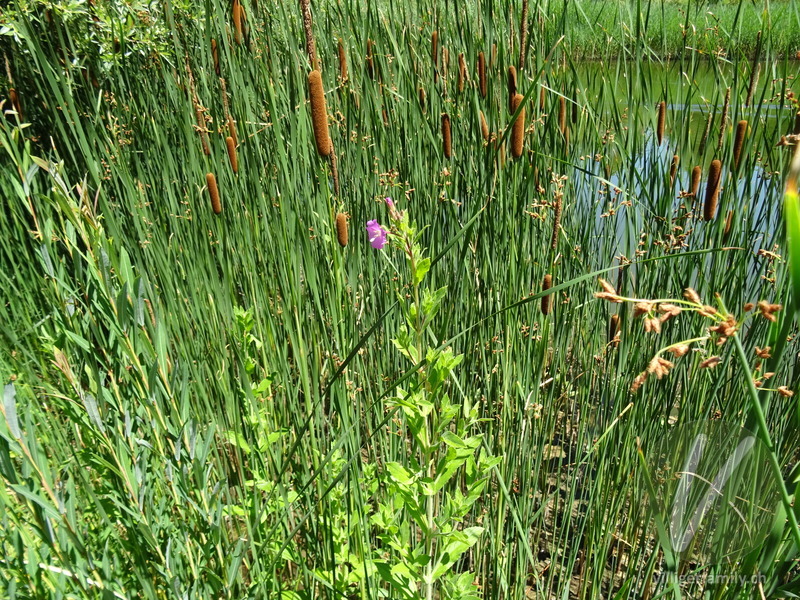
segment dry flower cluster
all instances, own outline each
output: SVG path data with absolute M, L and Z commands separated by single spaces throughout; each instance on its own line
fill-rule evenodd
M 634 305 L 633 318 L 642 318 L 645 332 L 660 334 L 664 323 L 686 311 L 694 312 L 712 321 L 704 335 L 669 345 L 659 350 L 649 363 L 646 369 L 635 377 L 631 386 L 631 392 L 635 393 L 652 374 L 660 380 L 674 368 L 674 363 L 662 356 L 667 353 L 680 358 L 689 352 L 691 343 L 713 342 L 714 346 L 721 346 L 736 333 L 750 313 L 756 308 L 760 316 L 772 322 L 777 320 L 775 313 L 781 310 L 782 305 L 761 301 L 757 305 L 749 302 L 743 306 L 744 316 L 739 320 L 719 303 L 719 308 L 704 303 L 697 292 L 691 288 L 684 289 L 683 299 L 663 299 L 650 300 L 624 297 L 606 280 L 598 278 L 602 291 L 595 292 L 594 296 L 612 303 L 630 303 Z M 755 364 L 754 379 L 755 386 L 764 389 L 762 385 L 776 374 L 771 372 L 761 373 L 761 365 L 760 361 Z M 703 369 L 712 368 L 719 364 L 722 360 L 719 355 L 714 355 L 701 360 L 699 367 Z M 756 356 L 760 359 L 770 358 L 770 346 L 762 348 L 756 346 Z M 785 397 L 790 397 L 795 393 L 784 386 L 780 386 L 772 390 Z M 613 340 L 618 342 L 618 332 Z

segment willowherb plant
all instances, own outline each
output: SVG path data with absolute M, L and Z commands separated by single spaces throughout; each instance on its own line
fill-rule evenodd
M 448 382 L 464 355 L 455 355 L 451 347 L 438 348 L 428 345 L 430 325 L 447 295 L 447 286 L 432 290 L 423 286 L 432 262 L 419 244 L 420 233 L 405 211 L 399 211 L 391 199 L 386 198 L 391 225 L 388 230 L 373 219 L 366 224 L 371 246 L 380 250 L 387 246 L 402 254 L 406 262 L 411 292 L 409 300 L 404 294 L 397 294 L 404 322 L 392 342 L 415 373 L 406 387 L 399 387 L 390 405 L 404 416 L 403 428 L 410 434 L 411 450 L 407 463 L 390 462 L 385 465 L 386 501 L 379 504 L 372 521 L 385 548 L 394 549 L 389 556 L 377 552 L 372 562 L 383 581 L 405 599 L 462 598 L 479 598 L 473 574 L 468 572 L 453 573 L 452 568 L 480 537 L 484 528 L 467 524 L 470 510 L 485 488 L 491 471 L 502 459 L 488 455 L 481 447 L 482 436 L 471 432 L 479 420 L 477 406 L 468 411 L 455 399 L 450 397 Z

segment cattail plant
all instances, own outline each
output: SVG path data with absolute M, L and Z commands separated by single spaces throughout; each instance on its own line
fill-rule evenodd
M 674 183 L 677 172 L 677 167 L 678 169 L 680 159 L 679 155 L 675 154 L 672 159 L 670 170 L 670 184 L 673 185 Z
M 529 0 L 523 0 L 520 24 L 520 54 L 518 67 L 520 71 L 525 67 L 526 50 L 528 31 L 528 22 L 527 17 Z
M 332 144 L 328 127 L 328 119 L 321 73 L 316 70 L 312 70 L 308 77 L 308 81 L 312 118 L 312 122 L 317 151 L 322 156 L 326 157 L 330 155 L 332 148 Z
M 343 82 L 347 81 L 348 77 L 348 69 L 344 47 L 342 38 L 338 38 L 338 50 L 339 70 L 340 80 Z
M 564 96 L 559 96 L 559 108 L 558 121 L 559 129 L 562 135 L 564 135 L 566 130 L 566 102 Z
M 657 139 L 659 147 L 662 144 L 664 135 L 665 128 L 666 114 L 666 101 L 661 101 L 658 108 L 657 127 Z
M 235 140 L 229 135 L 226 139 L 226 143 L 228 155 L 232 170 L 234 174 L 238 174 L 238 159 Z
M 236 124 L 233 118 L 229 114 L 227 124 L 229 133 L 229 137 L 233 138 L 234 144 L 238 144 L 238 140 L 236 128 Z
M 418 91 L 419 102 L 422 112 L 426 112 L 426 93 L 424 89 L 425 88 L 420 87 Z
M 551 294 L 546 294 L 541 299 L 541 313 L 545 316 L 549 314 L 550 310 L 551 302 Z M 551 289 L 552 285 L 552 275 L 547 273 L 544 277 L 542 285 L 542 291 L 545 292 Z
M 758 81 L 760 75 L 761 67 L 761 63 L 754 58 L 754 64 L 752 69 L 751 67 L 751 75 L 746 98 L 745 106 L 751 106 L 752 100 Z M 759 30 L 759 37 L 761 33 Z
M 443 46 L 441 49 L 441 59 L 440 70 L 443 83 L 445 86 L 447 81 L 448 73 L 449 53 L 448 48 Z
M 457 88 L 459 93 L 463 93 L 467 74 L 466 63 L 465 58 L 463 53 L 459 53 L 458 60 L 458 81 Z
M 337 213 L 335 222 L 337 238 L 338 242 L 341 247 L 346 247 L 348 242 L 348 227 L 347 218 L 345 214 L 340 212 L 341 213 Z
M 19 121 L 23 121 L 23 115 L 19 98 L 15 88 L 9 88 L 9 99 L 12 107 L 17 114 Z
M 487 94 L 487 87 L 486 68 L 485 55 L 481 50 L 478 55 L 478 64 L 477 62 L 479 85 L 480 93 L 481 97 L 485 98 Z
M 706 187 L 706 191 L 704 209 L 704 220 L 709 221 L 713 219 L 716 214 L 718 198 L 720 188 L 721 174 L 721 164 L 720 160 L 714 159 L 710 166 Z
M 508 99 L 509 109 L 513 114 L 514 110 L 513 106 L 515 97 L 517 93 L 517 74 L 516 69 L 513 65 L 508 68 L 507 82 L 508 92 Z
M 743 146 L 748 124 L 748 120 L 740 120 L 737 124 L 734 143 L 733 156 L 733 160 L 734 170 L 738 170 Z
M 439 54 L 438 49 L 438 31 L 434 30 L 431 36 L 431 52 L 432 62 L 434 71 L 434 75 L 436 78 L 437 71 L 439 66 L 438 63 L 438 58 Z
M 540 111 L 544 111 L 545 107 L 546 97 L 546 91 L 544 86 L 543 84 L 540 90 Z
M 609 317 L 608 334 L 608 342 L 610 343 L 616 340 L 618 334 L 620 330 L 620 318 L 619 314 L 614 314 Z
M 551 250 L 556 250 L 558 239 L 560 228 L 563 200 L 563 193 L 559 191 L 555 195 L 554 210 L 554 217 L 550 245 Z
M 374 43 L 371 39 L 367 39 L 367 49 L 366 64 L 367 72 L 369 77 L 374 80 L 375 78 L 374 58 L 373 57 Z
M 480 124 L 481 132 L 483 138 L 485 142 L 489 142 L 489 128 L 483 111 L 479 111 Z
M 312 20 L 309 3 L 309 0 L 300 0 L 300 5 L 302 14 L 304 34 L 306 43 L 306 49 L 310 62 L 312 70 L 319 70 L 319 65 L 317 57 L 315 42 L 313 37 Z
M 207 173 L 206 178 L 212 209 L 215 214 L 220 214 L 222 210 L 216 178 L 214 173 Z
M 512 125 L 511 140 L 511 150 L 513 158 L 520 158 L 523 152 L 525 127 L 525 106 L 520 107 L 521 103 L 524 98 L 522 94 L 517 93 L 512 103 L 512 113 L 516 113 L 519 107 L 519 113 Z
M 489 69 L 493 68 L 496 63 L 497 55 L 497 45 L 498 44 L 494 43 L 492 44 L 491 55 L 489 65 Z
M 233 0 L 232 16 L 234 25 L 235 35 L 235 40 L 237 44 L 241 45 L 243 40 L 242 17 L 242 13 L 243 9 L 239 0 Z
M 444 112 L 441 116 L 441 125 L 443 144 L 443 149 L 445 158 L 450 159 L 452 155 L 451 123 L 449 115 Z
M 725 134 L 728 114 L 730 102 L 731 93 L 731 89 L 729 86 L 727 89 L 723 106 L 722 118 L 721 119 L 718 137 L 717 150 L 717 154 L 721 151 Z
M 697 198 L 697 194 L 698 192 L 702 174 L 702 170 L 700 166 L 695 166 L 692 171 L 691 176 L 691 186 L 690 190 L 691 194 L 694 198 Z
M 212 59 L 215 72 L 218 77 L 220 76 L 220 72 L 219 53 L 216 39 L 211 39 L 211 47 Z

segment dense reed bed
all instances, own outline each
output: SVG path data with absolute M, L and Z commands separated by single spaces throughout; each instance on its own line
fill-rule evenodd
M 796 277 L 799 228 L 794 178 L 788 176 L 799 120 L 797 72 L 785 39 L 800 29 L 797 12 L 779 2 L 770 17 L 746 3 L 704 6 L 648 3 L 480 2 L 463 4 L 237 1 L 138 6 L 98 1 L 77 6 L 11 3 L 3 45 L 7 74 L 1 123 L 0 378 L 4 387 L 0 418 L 0 583 L 10 598 L 535 598 L 792 597 L 800 588 L 796 518 L 800 424 Z M 663 546 L 663 508 L 653 499 L 654 449 L 675 426 L 695 422 L 745 426 L 756 435 L 768 458 L 744 483 L 774 493 L 742 555 L 718 561 L 711 534 L 676 556 Z M 589 47 L 576 22 L 609 42 Z M 407 550 L 417 544 L 437 562 Z M 452 479 L 433 478 L 439 465 Z

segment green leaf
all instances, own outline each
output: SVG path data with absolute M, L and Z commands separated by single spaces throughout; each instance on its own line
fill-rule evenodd
M 427 273 L 430 269 L 431 265 L 431 258 L 424 258 L 417 263 L 414 273 L 414 277 L 413 277 L 415 285 L 419 284 L 424 278 Z
M 800 198 L 798 194 L 797 182 L 800 177 L 800 146 L 798 146 L 791 166 L 784 197 L 784 215 L 786 223 L 786 229 L 788 253 L 788 260 L 792 292 L 792 300 L 795 311 L 800 310 Z
M 392 478 L 398 482 L 405 485 L 411 485 L 414 481 L 414 476 L 400 464 L 395 462 L 390 462 L 386 464 L 386 468 Z
M 4 414 L 10 432 L 14 438 L 19 439 L 21 438 L 21 433 L 18 422 L 15 397 L 16 393 L 15 387 L 13 383 L 5 384 L 3 398 Z
M 477 542 L 483 532 L 483 527 L 470 527 L 461 531 L 455 532 L 448 537 L 444 546 L 437 558 L 437 563 L 434 569 L 430 581 L 426 576 L 426 583 L 431 583 L 444 575 L 461 556 L 465 552 Z

